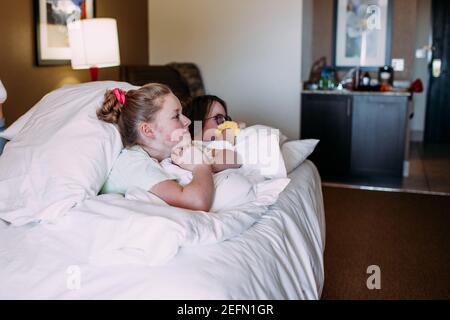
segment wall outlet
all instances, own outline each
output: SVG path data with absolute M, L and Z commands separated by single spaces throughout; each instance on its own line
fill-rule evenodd
M 392 59 L 392 66 L 395 72 L 396 71 L 400 71 L 398 72 L 404 71 L 404 59 Z

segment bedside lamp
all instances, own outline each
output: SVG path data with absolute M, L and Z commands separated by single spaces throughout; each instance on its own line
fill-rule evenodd
M 117 27 L 117 23 L 115 19 L 107 18 L 96 18 L 92 19 L 82 19 L 68 24 L 69 41 L 72 54 L 71 60 L 72 68 L 76 70 L 81 69 L 90 69 L 91 81 L 98 81 L 98 68 L 112 67 L 120 65 L 120 57 L 118 36 Z

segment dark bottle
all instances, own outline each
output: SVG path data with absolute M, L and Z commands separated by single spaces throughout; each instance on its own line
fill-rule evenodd
M 353 74 L 353 90 L 358 90 L 360 86 L 361 70 L 359 67 L 356 67 Z

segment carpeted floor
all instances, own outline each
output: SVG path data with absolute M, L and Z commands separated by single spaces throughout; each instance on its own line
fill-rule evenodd
M 450 299 L 450 197 L 399 193 L 367 191 L 339 188 L 323 187 L 326 218 L 325 283 L 322 299 Z M 378 265 L 381 270 L 381 290 L 369 290 L 365 284 L 370 275 L 366 269 L 372 265 Z

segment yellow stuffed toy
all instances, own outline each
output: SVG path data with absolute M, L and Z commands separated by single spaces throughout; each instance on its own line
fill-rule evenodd
M 225 122 L 221 124 L 217 127 L 216 132 L 217 135 L 221 135 L 223 131 L 228 129 L 232 129 L 234 133 L 234 135 L 238 135 L 240 132 L 239 124 L 237 122 L 233 121 L 225 121 Z

